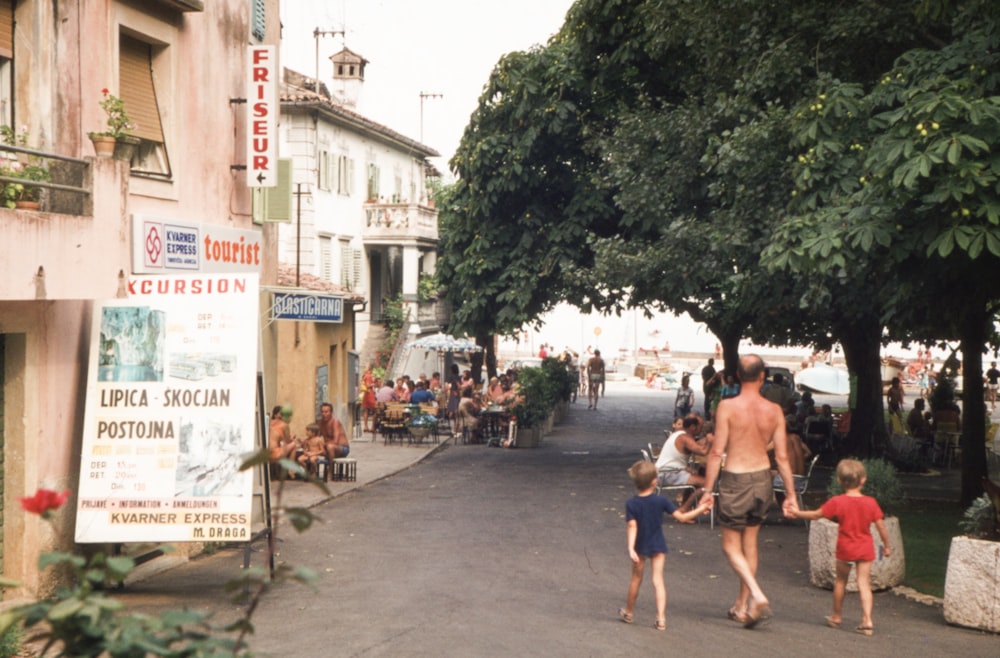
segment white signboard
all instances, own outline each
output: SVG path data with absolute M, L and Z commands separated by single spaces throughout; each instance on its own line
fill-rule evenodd
M 136 213 L 132 218 L 132 272 L 139 274 L 161 274 L 175 272 L 260 272 L 263 254 L 263 237 L 260 231 L 231 228 L 215 224 L 187 222 Z
M 234 273 L 133 277 L 128 284 L 129 298 L 95 303 L 85 412 L 75 540 L 79 542 L 241 541 L 250 539 L 253 484 L 251 471 L 239 472 L 242 456 L 255 450 L 255 390 L 258 344 L 258 275 Z
M 277 160 L 278 156 L 278 143 L 277 122 L 280 109 L 277 94 L 277 56 L 275 46 L 252 45 L 248 47 L 247 94 L 247 185 L 251 187 L 275 187 L 278 182 Z

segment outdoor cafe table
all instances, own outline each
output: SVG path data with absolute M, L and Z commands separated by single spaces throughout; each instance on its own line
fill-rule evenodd
M 484 420 L 485 429 L 489 437 L 499 437 L 502 433 L 503 422 L 504 418 L 508 413 L 507 409 L 501 406 L 492 405 L 484 408 L 481 414 Z

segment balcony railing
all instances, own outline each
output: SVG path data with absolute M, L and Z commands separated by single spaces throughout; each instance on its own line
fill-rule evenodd
M 365 222 L 363 236 L 366 241 L 383 242 L 393 242 L 405 239 L 417 239 L 436 242 L 438 238 L 437 218 L 438 214 L 436 209 L 417 204 L 397 203 L 365 203 L 363 207 Z
M 76 215 L 90 215 L 91 202 L 90 177 L 90 163 L 86 160 L 0 143 L 0 192 L 5 191 L 8 184 L 20 184 L 27 188 L 37 188 L 45 191 L 40 198 L 42 211 Z M 32 180 L 23 176 L 19 176 L 14 173 L 27 167 L 41 168 L 49 173 L 50 181 Z M 0 201 L 14 200 L 5 194 Z

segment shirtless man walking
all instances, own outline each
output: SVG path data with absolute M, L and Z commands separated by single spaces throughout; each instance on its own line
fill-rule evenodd
M 713 504 L 712 492 L 717 480 L 719 484 L 718 517 L 720 521 L 723 553 L 740 579 L 739 593 L 727 616 L 751 629 L 771 616 L 769 602 L 757 582 L 756 573 L 758 562 L 758 532 L 773 499 L 772 480 L 768 450 L 772 441 L 778 470 L 788 491 L 794 491 L 794 482 L 788 459 L 784 416 L 780 407 L 759 394 L 765 375 L 765 364 L 757 354 L 741 357 L 738 374 L 743 388 L 738 396 L 720 401 L 716 416 L 716 431 L 707 462 L 706 480 L 701 502 Z M 796 496 L 787 496 L 783 505 L 786 516 L 798 509 Z M 725 471 L 719 472 L 725 457 Z
M 603 385 L 605 373 L 605 363 L 601 356 L 600 350 L 594 350 L 594 356 L 588 361 L 587 370 L 589 380 L 588 395 L 588 409 L 597 409 L 598 394 Z

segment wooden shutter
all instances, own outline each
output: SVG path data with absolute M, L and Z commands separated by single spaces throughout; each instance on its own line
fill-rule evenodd
M 131 132 L 137 137 L 159 143 L 164 143 L 163 134 L 153 81 L 152 70 L 151 46 L 136 39 L 124 35 L 120 36 L 119 58 L 119 78 L 120 96 L 124 102 L 125 110 L 135 127 Z
M 292 159 L 278 159 L 278 185 L 271 188 L 266 188 L 267 207 L 266 212 L 266 221 L 281 222 L 292 222 Z
M 333 281 L 333 252 L 332 239 L 328 237 L 319 237 L 321 262 L 320 267 L 320 274 L 321 278 L 327 281 Z
M 9 59 L 13 59 L 13 30 L 14 0 L 0 0 L 0 56 L 5 57 Z

